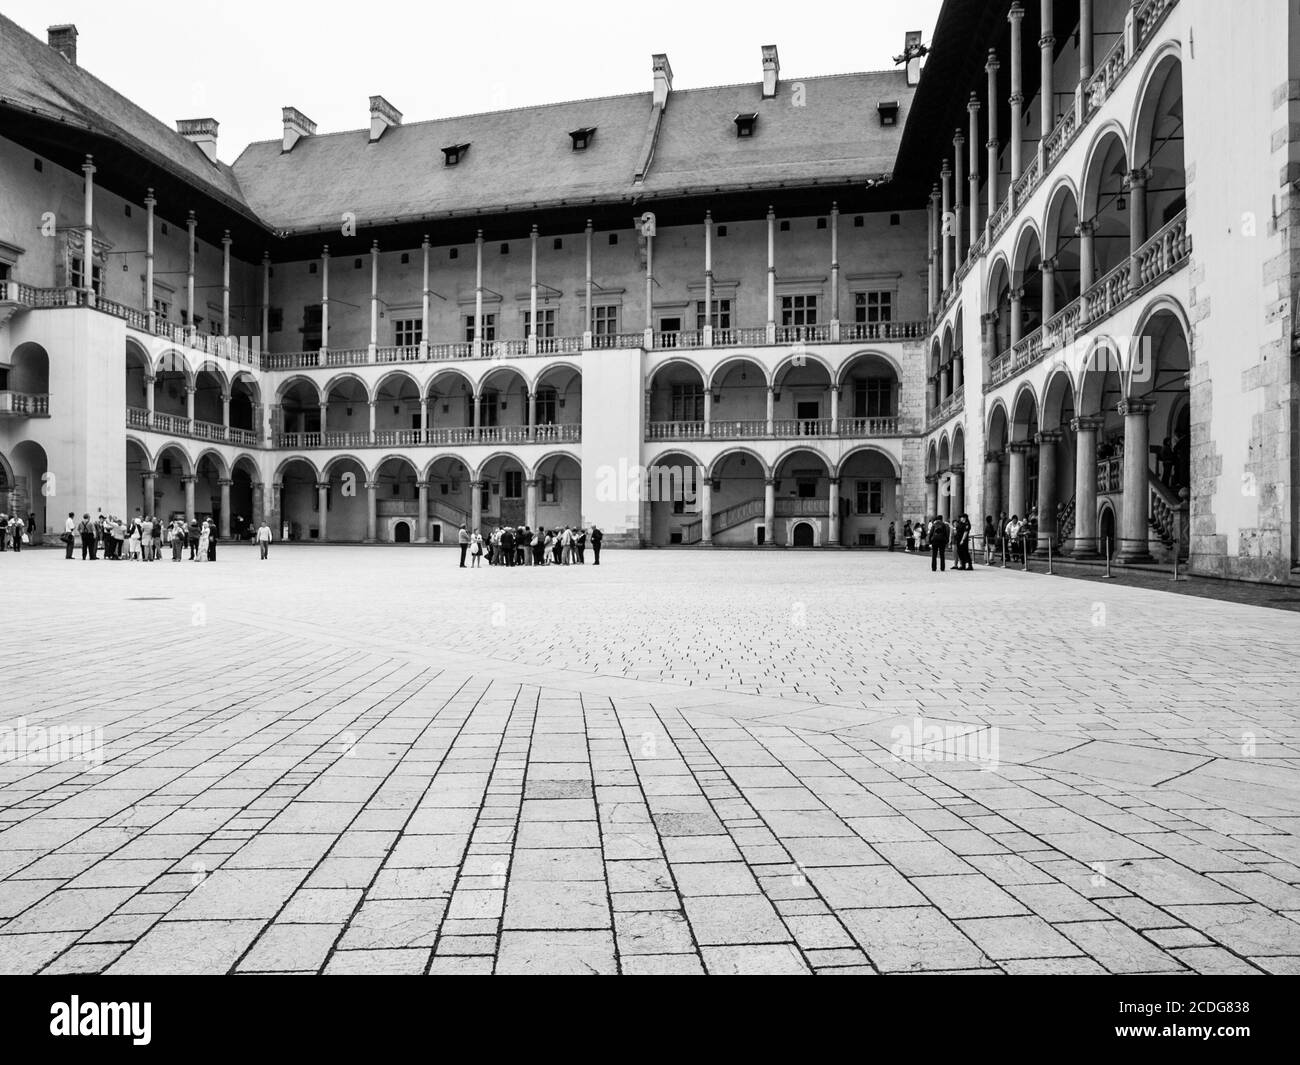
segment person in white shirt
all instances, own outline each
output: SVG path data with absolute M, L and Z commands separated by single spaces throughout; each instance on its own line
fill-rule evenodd
M 268 558 L 269 547 L 272 537 L 270 528 L 265 519 L 258 529 L 256 535 L 256 540 L 259 546 L 260 552 L 260 559 L 264 560 Z
M 69 512 L 68 516 L 65 522 L 65 530 L 63 536 L 66 549 L 65 558 L 69 560 L 73 559 L 73 548 L 76 541 L 76 522 L 74 516 L 74 512 Z

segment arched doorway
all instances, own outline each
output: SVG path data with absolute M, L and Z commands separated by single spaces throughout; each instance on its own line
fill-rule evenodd
M 1102 508 L 1099 523 L 1099 531 L 1100 549 L 1103 556 L 1114 557 L 1116 550 L 1116 520 L 1114 510 L 1108 505 Z
M 815 530 L 809 522 L 797 522 L 793 528 L 791 546 L 798 548 L 815 546 Z
M 411 526 L 405 521 L 398 521 L 394 527 L 394 542 L 399 543 L 411 543 Z

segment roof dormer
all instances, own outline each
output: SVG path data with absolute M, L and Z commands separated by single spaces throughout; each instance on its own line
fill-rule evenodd
M 573 151 L 582 151 L 587 149 L 591 143 L 596 132 L 596 127 L 580 127 L 569 132 Z
M 736 134 L 738 138 L 748 138 L 754 135 L 755 130 L 758 119 L 758 113 L 740 113 L 735 116 L 733 120 L 736 128 Z
M 467 142 L 446 146 L 441 149 L 444 155 L 444 166 L 455 166 L 460 163 L 471 145 Z

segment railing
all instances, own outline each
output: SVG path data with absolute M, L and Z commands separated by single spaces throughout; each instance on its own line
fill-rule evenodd
M 255 447 L 261 443 L 257 431 L 194 420 L 187 417 L 142 408 L 128 407 L 126 411 L 126 423 L 128 427 L 201 440 Z
M 853 323 L 843 324 L 840 331 L 841 341 L 913 340 L 925 338 L 928 331 L 928 323 L 923 321 L 907 322 Z
M 732 440 L 737 439 L 756 439 L 768 437 L 766 418 L 761 419 L 715 419 L 711 421 L 709 436 L 714 439 Z
M 425 430 L 412 429 L 367 431 L 279 432 L 274 435 L 274 447 L 286 449 L 317 448 L 345 449 L 373 447 L 406 447 L 506 443 L 521 444 L 530 443 L 581 442 L 581 426 L 576 423 L 538 425 L 531 430 L 525 426 L 451 427 L 435 427 Z
M 1097 467 L 1097 482 L 1096 486 L 1098 494 L 1115 494 L 1123 492 L 1123 455 L 1119 455 L 1098 460 Z
M 932 411 L 929 420 L 929 425 L 934 426 L 943 422 L 964 408 L 964 385 L 957 388 Z
M 831 500 L 824 498 L 778 498 L 775 502 L 776 516 L 811 516 L 824 517 L 828 516 Z
M 1175 5 L 1178 0 L 1141 0 L 1134 6 L 1134 15 L 1136 26 L 1137 49 L 1142 51 L 1155 31 Z
M 0 391 L 0 415 L 29 416 L 44 417 L 49 415 L 49 394 L 33 394 L 9 391 Z
M 703 334 L 699 331 L 679 331 L 672 331 L 654 332 L 653 337 L 653 345 L 656 350 L 679 348 L 700 348 L 703 344 Z
M 842 438 L 866 438 L 888 436 L 907 435 L 900 432 L 900 423 L 897 417 L 865 417 L 861 418 L 838 418 L 836 435 Z
M 1190 541 L 1190 533 L 1186 506 L 1174 491 L 1158 480 L 1154 473 L 1149 473 L 1149 523 L 1155 529 L 1164 545 L 1177 550 L 1179 558 L 1186 558 Z
M 776 344 L 811 343 L 824 343 L 830 341 L 830 328 L 828 324 L 816 325 L 779 326 L 776 329 Z
M 1135 257 L 1137 266 L 1136 287 L 1140 289 L 1157 281 L 1185 260 L 1190 255 L 1190 240 L 1186 223 L 1186 213 L 1182 212 L 1159 230 L 1139 249 Z
M 647 440 L 699 440 L 705 437 L 705 426 L 703 421 L 667 421 L 665 422 L 648 422 L 647 427 Z
M 618 334 L 598 334 L 592 336 L 592 348 L 601 350 L 641 348 L 644 343 L 644 333 L 622 333 Z
M 1049 170 L 1054 165 L 1072 142 L 1079 127 L 1078 116 L 1074 107 L 1070 106 L 1066 110 L 1062 118 L 1043 143 L 1044 153 Z
M 1057 520 L 1056 545 L 1059 547 L 1072 537 L 1076 522 L 1076 498 L 1073 494 L 1069 500 L 1057 505 Z
M 533 440 L 540 443 L 559 442 L 579 442 L 581 438 L 581 425 L 576 423 L 563 423 L 561 424 L 549 424 L 539 425 L 534 428 Z
M 802 436 L 815 437 L 828 437 L 833 436 L 831 418 L 817 418 L 813 419 L 778 419 L 773 422 L 774 437 L 783 438 Z

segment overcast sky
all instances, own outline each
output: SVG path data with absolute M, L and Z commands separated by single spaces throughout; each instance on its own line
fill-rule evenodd
M 368 96 L 383 95 L 412 121 L 565 100 L 650 90 L 650 54 L 666 51 L 674 70 L 674 88 L 686 88 L 760 80 L 762 44 L 778 45 L 783 78 L 890 68 L 910 28 L 930 39 L 942 0 L 801 0 L 748 0 L 743 4 L 677 0 L 635 6 L 591 0 L 563 0 L 559 3 L 369 0 L 363 3 L 214 0 L 203 5 L 147 3 L 131 0 L 0 0 L 4 13 L 44 41 L 48 25 L 70 22 L 79 27 L 78 63 L 169 125 L 182 118 L 213 117 L 220 121 L 219 157 L 231 163 L 248 142 L 281 137 L 281 106 L 297 106 L 325 133 L 369 126 Z

